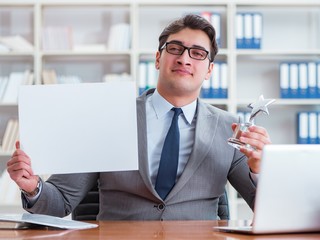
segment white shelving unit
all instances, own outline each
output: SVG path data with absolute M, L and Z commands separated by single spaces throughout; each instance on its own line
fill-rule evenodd
M 0 6 L 0 36 L 19 34 L 34 45 L 34 52 L 0 52 L 0 76 L 7 76 L 14 71 L 33 70 L 35 78 L 39 83 L 44 69 L 54 69 L 58 75 L 75 75 L 79 77 L 85 82 L 101 82 L 105 74 L 116 74 L 127 73 L 134 80 L 139 81 L 138 67 L 140 60 L 153 60 L 158 47 L 158 37 L 163 28 L 174 19 L 188 13 L 215 12 L 221 14 L 221 46 L 216 60 L 222 60 L 228 64 L 228 99 L 205 99 L 205 101 L 234 113 L 240 110 L 246 110 L 247 104 L 256 100 L 261 93 L 267 98 L 274 98 L 278 100 L 269 108 L 270 116 L 262 116 L 257 119 L 257 123 L 267 128 L 274 144 L 286 143 L 291 144 L 296 143 L 296 114 L 300 111 L 320 111 L 320 99 L 280 99 L 279 64 L 283 61 L 318 61 L 320 57 L 320 2 L 316 0 L 272 0 L 266 1 L 250 0 L 224 0 L 208 2 L 204 0 L 170 1 L 146 1 L 141 0 L 131 1 L 114 1 L 110 0 L 102 1 L 32 1 L 1 1 Z M 50 27 L 70 27 L 72 31 L 72 40 L 74 45 L 103 45 L 107 46 L 112 26 L 120 23 L 129 24 L 130 28 L 129 48 L 125 49 L 106 48 L 102 50 L 98 48 L 82 50 L 67 49 L 61 50 L 43 50 L 42 29 Z M 263 27 L 262 46 L 260 50 L 236 49 L 236 12 L 258 12 L 262 14 L 263 20 Z M 252 213 L 247 209 L 243 200 L 238 198 L 236 193 L 230 187 L 229 192 L 229 199 L 232 219 L 247 219 L 252 217 Z M 0 104 L 0 134 L 4 132 L 5 123 L 11 116 L 17 116 L 17 105 L 10 105 Z M 6 153 L 2 155 L 1 162 L 8 158 L 11 154 Z

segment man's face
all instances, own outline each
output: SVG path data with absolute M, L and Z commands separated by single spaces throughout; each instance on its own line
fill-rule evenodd
M 159 76 L 157 88 L 160 94 L 165 97 L 168 97 L 173 95 L 177 97 L 182 96 L 195 99 L 199 94 L 203 81 L 209 79 L 214 64 L 210 62 L 208 58 L 201 60 L 197 60 L 190 57 L 186 48 L 182 55 L 174 55 L 167 52 L 164 48 L 161 53 L 157 51 L 156 60 L 156 68 L 159 69 Z M 179 32 L 171 35 L 168 37 L 167 42 L 175 42 L 187 47 L 196 47 L 202 48 L 208 51 L 210 50 L 210 41 L 207 35 L 203 31 L 186 28 Z

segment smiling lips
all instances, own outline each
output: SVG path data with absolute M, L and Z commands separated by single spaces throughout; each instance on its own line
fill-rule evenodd
M 176 73 L 187 75 L 192 75 L 192 74 L 189 70 L 182 68 L 178 68 L 171 70 Z

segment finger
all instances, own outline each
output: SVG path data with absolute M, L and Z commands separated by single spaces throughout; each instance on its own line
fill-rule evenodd
M 261 144 L 263 145 L 272 143 L 267 133 L 262 130 L 262 131 L 255 132 L 257 131 L 244 132 L 241 134 L 240 140 L 245 142 L 249 144 L 253 144 L 257 143 L 257 147 L 262 148 Z M 249 141 L 255 141 L 250 143 L 249 142 Z M 243 139 L 241 139 L 242 136 Z
M 25 155 L 18 154 L 13 156 L 12 157 L 7 163 L 7 167 L 9 167 L 11 165 L 21 162 L 23 162 L 29 165 L 31 165 L 31 161 L 29 157 Z
M 234 131 L 238 124 L 236 123 L 232 123 L 232 125 L 231 126 L 233 131 Z
M 16 149 L 20 149 L 20 141 L 16 141 L 15 147 L 16 145 Z
M 29 172 L 24 169 L 17 170 L 7 169 L 9 174 L 10 178 L 17 183 L 22 181 L 25 180 L 29 179 L 29 178 L 33 176 L 29 174 Z
M 19 160 L 20 158 L 23 159 L 29 159 L 30 162 L 30 158 L 29 157 L 23 150 L 17 149 L 17 151 L 16 149 L 12 155 L 11 159 L 8 161 L 11 161 L 13 159 Z
M 28 164 L 24 162 L 17 162 L 13 164 L 12 164 L 9 166 L 8 166 L 7 170 L 9 174 L 13 174 L 13 173 L 21 171 L 25 171 L 27 173 L 24 176 L 28 177 L 33 175 L 33 171 L 30 165 L 31 164 Z
M 264 146 L 268 143 L 268 141 L 264 139 L 257 139 L 250 137 L 246 138 L 248 137 L 240 137 L 240 141 L 242 142 L 250 145 L 257 150 L 262 150 Z
M 249 129 L 250 132 L 254 132 L 258 134 L 262 135 L 268 138 L 269 138 L 269 135 L 265 128 L 258 126 L 250 126 Z

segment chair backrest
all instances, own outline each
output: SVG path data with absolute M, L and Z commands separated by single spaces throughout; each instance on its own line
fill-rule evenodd
M 81 221 L 96 220 L 96 217 L 99 212 L 99 194 L 98 187 L 97 185 L 92 189 L 91 189 L 87 195 L 79 204 L 74 210 L 72 213 L 72 219 Z M 218 204 L 218 216 L 219 216 L 221 220 L 228 220 L 229 218 L 229 207 L 227 195 L 227 194 L 226 190 L 223 195 L 220 196 Z
M 85 221 L 92 220 L 96 220 L 96 216 L 98 215 L 99 211 L 99 195 L 98 184 L 92 188 L 85 197 L 73 211 L 71 216 L 73 220 Z
M 220 196 L 218 204 L 218 216 L 219 216 L 221 220 L 229 220 L 230 216 L 229 215 L 229 207 L 228 198 L 226 190 L 225 190 L 224 194 Z

